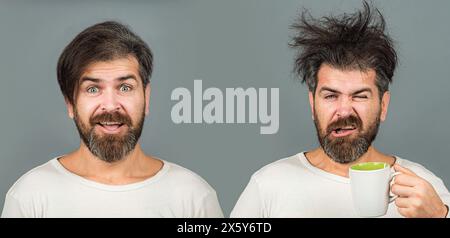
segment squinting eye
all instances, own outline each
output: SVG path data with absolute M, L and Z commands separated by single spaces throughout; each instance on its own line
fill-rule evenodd
M 91 94 L 96 93 L 100 90 L 96 87 L 89 87 L 87 90 L 87 92 Z
M 132 90 L 131 89 L 131 87 L 126 85 L 122 85 L 120 88 L 120 91 L 125 92 Z
M 334 94 L 325 96 L 325 99 L 332 99 L 336 98 L 336 95 L 332 95 Z
M 353 97 L 355 97 L 356 98 L 361 99 L 365 99 L 369 98 L 365 95 L 358 95 Z

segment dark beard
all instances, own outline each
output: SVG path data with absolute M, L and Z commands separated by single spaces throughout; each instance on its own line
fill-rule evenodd
M 363 125 L 362 121 L 359 117 L 351 115 L 351 116 L 344 118 L 332 123 L 327 127 L 325 133 L 318 122 L 316 112 L 314 111 L 315 120 L 314 121 L 316 128 L 318 138 L 321 146 L 326 154 L 334 161 L 341 164 L 347 164 L 355 161 L 365 154 L 372 143 L 375 139 L 378 132 L 380 121 L 379 115 L 375 120 L 376 121 L 369 125 L 366 131 L 362 131 Z M 331 139 L 330 137 L 333 130 L 340 127 L 344 127 L 346 126 L 354 126 L 359 134 L 353 139 L 348 136 Z
M 113 163 L 121 160 L 134 149 L 139 139 L 142 132 L 145 114 L 143 113 L 135 128 L 132 125 L 132 121 L 127 115 L 123 115 L 118 112 L 100 114 L 90 118 L 89 121 L 89 127 L 80 120 L 77 112 L 75 108 L 74 113 L 74 120 L 80 136 L 85 145 L 86 145 L 93 155 L 106 162 Z M 104 121 L 113 121 L 123 123 L 123 126 L 127 126 L 128 129 L 124 135 L 116 134 L 118 135 L 110 134 L 99 135 L 95 133 L 95 127 L 98 123 Z

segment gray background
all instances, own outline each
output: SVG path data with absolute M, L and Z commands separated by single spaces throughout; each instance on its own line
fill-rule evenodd
M 147 118 L 141 142 L 146 152 L 191 169 L 207 180 L 217 191 L 226 217 L 251 176 L 256 170 L 273 161 L 317 146 L 315 131 L 309 111 L 306 87 L 298 83 L 292 73 L 293 53 L 287 46 L 292 32 L 289 27 L 302 7 L 310 9 L 313 15 L 348 12 L 362 6 L 361 1 L 233 0 L 221 1 L 199 0 L 191 1 L 171 0 L 143 1 L 117 1 L 0 1 L 0 70 L 1 74 L 0 101 L 0 205 L 9 187 L 25 172 L 55 157 L 76 149 L 80 142 L 73 122 L 68 118 L 62 96 L 57 85 L 55 69 L 57 59 L 63 48 L 81 30 L 99 21 L 118 20 L 130 25 L 151 47 L 155 56 L 155 70 L 152 79 L 151 114 Z M 375 1 L 386 18 L 389 31 L 396 42 L 400 61 L 391 89 L 392 97 L 387 121 L 383 124 L 375 144 L 381 150 L 422 164 L 450 185 L 450 157 L 447 152 L 449 146 L 450 94 L 450 51 L 447 46 L 450 41 L 450 1 Z M 186 87 L 193 91 L 193 79 L 203 78 L 203 88 L 217 87 L 223 90 L 227 87 L 280 88 L 280 129 L 275 135 L 260 135 L 257 124 L 196 124 L 174 125 L 170 117 L 170 109 L 176 103 L 170 100 L 170 93 L 176 87 Z

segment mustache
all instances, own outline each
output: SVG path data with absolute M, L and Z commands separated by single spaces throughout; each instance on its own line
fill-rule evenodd
M 328 126 L 326 132 L 328 136 L 332 131 L 333 131 L 339 128 L 348 127 L 353 127 L 357 129 L 358 129 L 362 128 L 362 124 L 363 124 L 362 120 L 358 117 L 353 115 L 347 116 L 349 117 L 339 119 Z
M 99 123 L 104 122 L 117 122 L 123 124 L 124 124 L 130 127 L 132 126 L 132 122 L 130 117 L 127 115 L 122 114 L 116 111 L 114 112 L 107 112 L 100 114 L 94 116 L 89 119 L 89 122 L 91 126 L 94 126 Z

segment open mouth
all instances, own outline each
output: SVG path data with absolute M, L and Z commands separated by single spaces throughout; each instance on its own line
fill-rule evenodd
M 119 130 L 124 124 L 125 123 L 115 122 L 100 122 L 96 124 L 99 125 L 104 131 L 109 132 L 115 132 Z
M 350 135 L 355 132 L 357 128 L 354 126 L 347 126 L 343 127 L 340 127 L 333 130 L 331 134 L 335 137 L 341 137 Z

